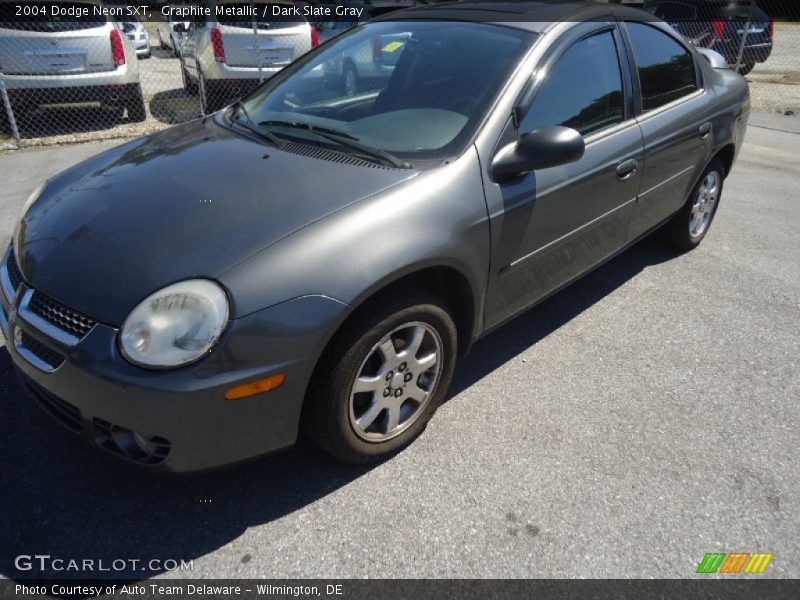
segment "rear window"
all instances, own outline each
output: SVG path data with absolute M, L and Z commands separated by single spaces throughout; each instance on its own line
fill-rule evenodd
M 753 6 L 751 11 L 751 7 L 749 2 L 745 3 L 734 3 L 726 5 L 721 8 L 721 12 L 723 17 L 731 20 L 746 21 L 749 16 L 752 20 L 761 21 L 768 21 L 769 18 L 765 12 L 757 6 Z
M 234 2 L 228 3 L 218 3 L 216 16 L 217 22 L 226 26 L 253 29 L 254 20 L 258 29 L 278 29 L 294 27 L 307 21 L 303 16 L 293 15 L 283 15 L 281 9 L 291 8 L 291 5 L 281 4 L 257 3 L 242 2 L 238 3 Z M 252 15 L 253 10 L 256 14 Z
M 696 20 L 698 15 L 694 6 L 688 4 L 676 2 L 666 2 L 655 6 L 651 12 L 656 16 L 667 21 L 677 21 Z
M 95 14 L 95 5 L 90 3 L 72 2 L 53 2 L 43 3 L 30 1 L 15 3 L 0 3 L 0 28 L 50 33 L 90 29 L 104 26 L 107 20 L 105 16 Z

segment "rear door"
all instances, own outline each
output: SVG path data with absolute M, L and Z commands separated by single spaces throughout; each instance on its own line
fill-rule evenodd
M 624 28 L 635 75 L 638 120 L 643 134 L 645 154 L 640 192 L 631 222 L 631 236 L 635 238 L 658 224 L 680 209 L 704 166 L 709 155 L 714 134 L 710 115 L 712 98 L 702 87 L 701 72 L 696 64 L 694 55 L 679 38 L 650 23 L 626 22 Z
M 92 15 L 94 4 L 77 2 L 56 2 L 47 4 L 66 9 L 72 7 L 89 7 L 89 16 L 77 16 L 53 17 L 52 13 L 38 14 L 37 9 L 43 5 L 36 2 L 25 2 L 20 4 L 0 3 L 0 71 L 6 74 L 31 75 L 60 75 L 110 71 L 115 69 L 109 31 L 105 17 Z M 32 14 L 23 17 L 17 16 L 17 6 L 27 7 Z
M 285 66 L 311 49 L 311 29 L 304 17 L 295 15 L 276 15 L 275 10 L 287 8 L 291 5 L 255 2 L 223 2 L 219 4 L 226 8 L 246 14 L 248 10 L 255 10 L 256 16 L 241 16 L 237 14 L 218 15 L 217 19 L 225 51 L 225 63 L 233 67 L 266 67 Z

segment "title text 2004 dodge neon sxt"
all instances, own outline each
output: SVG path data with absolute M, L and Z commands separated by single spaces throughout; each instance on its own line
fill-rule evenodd
M 616 6 L 513 4 L 514 15 L 492 13 L 499 24 L 486 23 L 480 4 L 414 9 L 356 28 L 301 58 L 245 100 L 218 113 L 112 149 L 51 179 L 31 196 L 2 264 L 2 328 L 24 385 L 56 418 L 100 447 L 131 460 L 165 470 L 188 471 L 230 463 L 293 444 L 301 424 L 312 438 L 341 459 L 359 462 L 383 458 L 419 435 L 446 393 L 458 354 L 486 331 L 506 321 L 660 225 L 668 242 L 687 250 L 699 244 L 708 231 L 746 127 L 750 101 L 745 80 L 694 51 L 668 27 L 637 11 Z

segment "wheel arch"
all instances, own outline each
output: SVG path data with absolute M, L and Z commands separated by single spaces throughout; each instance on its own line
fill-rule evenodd
M 397 272 L 383 279 L 362 293 L 351 303 L 352 309 L 337 327 L 326 343 L 320 357 L 324 356 L 328 349 L 339 333 L 360 317 L 360 313 L 372 303 L 389 294 L 401 293 L 407 289 L 423 289 L 433 294 L 443 302 L 453 318 L 458 335 L 458 353 L 460 357 L 468 352 L 476 335 L 479 321 L 479 305 L 475 289 L 464 272 L 452 265 L 441 264 L 418 265 L 407 270 Z
M 726 178 L 730 174 L 736 154 L 736 149 L 735 144 L 731 142 L 718 149 L 709 161 L 709 164 L 718 158 L 722 162 L 724 170 L 723 177 Z

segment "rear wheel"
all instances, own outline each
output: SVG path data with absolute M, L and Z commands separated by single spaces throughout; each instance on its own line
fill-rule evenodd
M 385 297 L 366 307 L 333 341 L 316 369 L 303 412 L 303 422 L 306 433 L 335 457 L 353 463 L 366 463 L 386 458 L 418 437 L 442 400 L 451 381 L 456 359 L 457 335 L 455 325 L 448 311 L 434 295 L 420 291 L 403 296 Z
M 181 61 L 181 71 L 184 90 L 190 95 L 194 95 L 198 93 L 198 85 L 196 82 L 192 81 L 186 70 L 184 61 Z
M 662 231 L 662 236 L 665 241 L 679 250 L 688 251 L 698 246 L 708 232 L 720 202 L 725 174 L 723 165 L 719 159 L 714 159 L 704 172 L 681 210 L 667 223 Z
M 739 66 L 738 73 L 743 76 L 747 75 L 748 74 L 754 69 L 756 63 L 750 62 L 749 63 L 745 63 Z
M 133 122 L 143 122 L 146 118 L 146 110 L 141 89 L 141 87 L 137 85 L 128 92 L 128 97 L 126 101 L 125 108 L 127 109 L 128 119 Z
M 198 79 L 198 89 L 200 98 L 202 114 L 207 115 L 215 112 L 222 108 L 225 104 L 220 92 L 221 90 L 217 89 L 217 93 L 208 87 L 208 83 L 202 72 L 199 72 Z

